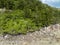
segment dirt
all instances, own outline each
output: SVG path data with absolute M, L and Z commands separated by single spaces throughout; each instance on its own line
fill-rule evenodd
M 56 25 L 51 25 L 47 27 L 45 27 L 41 29 L 38 31 L 36 31 L 32 33 L 27 33 L 26 35 L 22 35 L 12 36 L 7 34 L 3 39 L 3 36 L 1 34 L 0 39 L 0 45 L 60 45 L 60 24 L 54 24 Z

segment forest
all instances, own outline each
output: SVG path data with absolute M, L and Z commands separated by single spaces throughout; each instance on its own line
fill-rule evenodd
M 49 6 L 50 5 L 44 4 L 39 0 L 0 0 L 0 9 L 4 9 L 5 7 L 6 11 L 2 12 L 4 11 L 0 11 L 0 34 L 26 34 L 28 32 L 33 32 L 40 29 L 40 28 L 51 25 L 58 23 L 60 23 L 60 10 L 57 9 L 57 8 Z

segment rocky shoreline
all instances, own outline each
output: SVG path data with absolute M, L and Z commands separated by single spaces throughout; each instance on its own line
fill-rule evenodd
M 60 45 L 60 24 L 54 24 L 56 25 L 51 25 L 47 27 L 45 27 L 41 29 L 38 31 L 36 31 L 32 33 L 27 33 L 26 35 L 22 35 L 12 36 L 7 34 L 3 39 L 3 36 L 0 36 L 0 45 Z

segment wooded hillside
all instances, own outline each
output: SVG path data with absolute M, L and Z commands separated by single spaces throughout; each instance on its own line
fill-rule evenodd
M 60 23 L 59 20 L 60 22 L 60 10 L 59 10 L 56 8 L 51 7 L 46 4 L 43 4 L 41 1 L 37 0 L 0 0 L 0 8 L 3 8 L 1 9 L 6 8 L 4 9 L 8 10 L 3 13 L 0 12 L 0 33 L 3 34 L 7 33 L 10 34 L 21 34 L 19 33 L 26 34 L 27 32 L 31 32 L 39 29 L 39 28 L 47 26 L 53 24 Z M 12 11 L 9 11 L 10 10 Z

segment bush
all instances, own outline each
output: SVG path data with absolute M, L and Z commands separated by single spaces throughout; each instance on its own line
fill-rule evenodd
M 32 32 L 38 29 L 39 28 L 53 24 L 60 23 L 59 18 L 60 20 L 60 11 L 57 10 L 57 8 L 54 8 L 42 3 L 40 0 L 0 0 L 0 8 L 6 8 L 7 12 L 6 10 L 5 12 L 0 14 L 0 33 L 4 33 L 2 34 L 6 33 L 13 34 L 17 34 L 21 33 L 26 34 L 28 32 Z M 11 12 L 8 11 L 11 10 Z
M 13 13 L 9 14 L 2 14 L 5 16 L 0 15 L 1 16 L 0 21 L 1 19 L 0 23 L 0 27 L 1 29 L 0 30 L 3 30 L 0 32 L 4 33 L 13 34 L 25 33 L 24 34 L 30 31 L 32 31 L 36 29 L 35 23 L 31 22 L 33 21 L 29 19 L 24 19 L 20 17 L 24 17 L 20 15 L 22 15 L 24 14 L 20 12 L 20 13 L 15 12 L 17 13 L 16 15 L 14 11 Z

